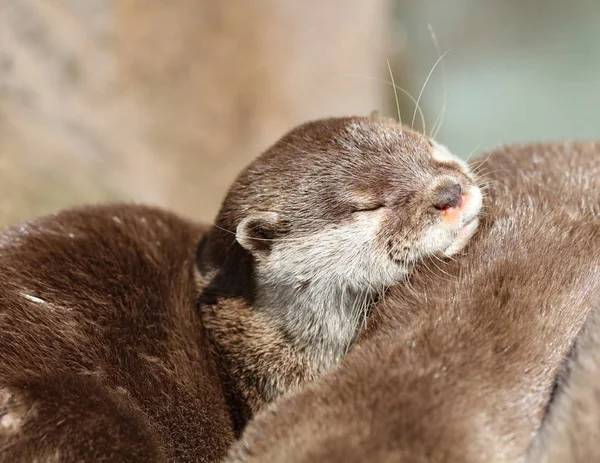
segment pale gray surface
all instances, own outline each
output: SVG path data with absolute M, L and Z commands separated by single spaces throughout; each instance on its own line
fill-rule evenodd
M 448 97 L 445 122 L 438 138 L 455 152 L 465 155 L 481 144 L 478 151 L 506 142 L 570 139 L 600 139 L 600 52 L 600 2 L 589 0 L 569 2 L 558 0 L 512 0 L 500 2 L 492 0 L 457 0 L 450 2 L 430 0 L 395 0 L 397 40 L 403 44 L 405 75 L 404 84 L 416 96 L 437 57 L 426 24 L 433 24 L 443 51 L 452 48 L 444 59 Z M 444 101 L 439 67 L 428 85 L 423 97 L 423 107 L 431 125 Z

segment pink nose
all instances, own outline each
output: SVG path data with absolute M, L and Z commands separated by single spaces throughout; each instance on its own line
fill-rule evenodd
M 446 210 L 450 208 L 455 208 L 461 205 L 462 201 L 462 190 L 460 184 L 452 184 L 441 189 L 438 193 L 433 205 L 436 209 L 441 210 Z

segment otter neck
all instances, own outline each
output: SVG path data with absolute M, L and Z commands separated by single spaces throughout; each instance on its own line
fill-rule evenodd
M 315 363 L 324 368 L 328 368 L 338 362 L 350 348 L 361 326 L 365 323 L 371 307 L 380 293 L 372 288 L 353 288 L 343 285 L 335 286 L 330 282 L 298 281 L 291 283 L 262 274 L 258 270 L 255 285 L 255 309 L 266 316 L 285 334 L 285 338 L 298 349 L 306 353 Z

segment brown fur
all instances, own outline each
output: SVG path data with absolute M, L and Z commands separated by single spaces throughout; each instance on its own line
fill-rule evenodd
M 528 460 L 529 463 L 591 463 L 600 461 L 600 307 L 594 310 L 577 340 L 575 347 L 564 367 L 564 371 L 559 379 L 554 396 L 539 434 L 534 440 Z
M 363 341 L 338 368 L 297 394 L 271 406 L 252 422 L 231 452 L 229 461 L 305 462 L 310 461 L 345 462 L 490 462 L 522 462 L 531 439 L 540 426 L 558 371 L 589 311 L 600 305 L 600 207 L 600 144 L 566 144 L 511 146 L 495 152 L 482 163 L 491 181 L 487 201 L 487 215 L 464 257 L 439 269 L 432 267 L 416 273 L 409 286 L 397 286 L 376 309 L 370 331 Z
M 231 187 L 199 253 L 200 283 L 206 288 L 201 299 L 202 315 L 222 364 L 237 384 L 238 404 L 248 403 L 244 418 L 282 395 L 296 390 L 328 369 L 349 349 L 364 318 L 345 312 L 342 303 L 355 297 L 360 302 L 375 299 L 391 284 L 403 280 L 418 260 L 407 256 L 429 228 L 441 220 L 437 201 L 450 201 L 446 187 L 451 181 L 458 189 L 458 196 L 474 187 L 473 178 L 452 158 L 441 161 L 432 156 L 435 147 L 427 138 L 390 120 L 375 115 L 371 117 L 333 118 L 309 122 L 292 130 L 242 172 Z M 394 261 L 389 267 L 407 267 L 402 276 L 380 283 L 378 262 L 369 267 L 353 286 L 348 281 L 362 269 L 356 259 L 346 266 L 335 265 L 346 254 L 325 240 L 312 238 L 324 229 L 359 227 L 356 213 L 357 203 L 361 214 L 369 214 L 370 223 L 381 223 L 376 234 L 364 247 L 378 249 L 382 261 Z M 262 262 L 280 242 L 286 250 L 279 262 L 260 274 Z M 276 296 L 263 306 L 257 304 L 260 283 Z M 291 251 L 293 241 L 304 241 L 304 252 Z M 251 237 L 240 240 L 240 228 L 248 218 L 250 222 L 243 230 Z M 314 248 L 316 257 L 302 258 Z M 297 270 L 307 262 L 308 270 Z M 297 273 L 286 273 L 291 266 Z M 346 236 L 336 241 L 350 241 Z
M 516 146 L 496 154 L 484 164 L 493 179 L 488 204 L 492 207 L 479 235 L 460 263 L 420 271 L 407 288 L 397 287 L 378 308 L 362 345 L 332 374 L 259 417 L 234 452 L 240 458 L 256 457 L 264 461 L 424 461 L 519 461 L 540 422 L 557 370 L 588 310 L 597 303 L 599 226 L 590 220 L 598 215 L 598 145 Z M 196 313 L 193 256 L 203 229 L 160 210 L 136 206 L 111 206 L 68 211 L 11 229 L 0 236 L 0 461 L 42 460 L 217 461 L 251 412 L 228 373 L 240 371 L 211 358 L 207 328 L 215 348 L 229 342 L 228 350 L 246 349 L 244 340 L 250 338 L 262 348 L 236 359 L 253 378 L 253 368 L 264 375 L 263 367 L 283 364 L 263 362 L 264 354 L 277 361 L 293 354 L 269 335 L 265 325 L 253 326 L 252 314 L 241 311 L 230 321 L 224 313 L 214 327 L 209 310 L 202 313 L 206 327 Z M 579 151 L 579 158 L 566 156 Z
M 230 285 L 203 288 L 199 315 L 196 310 L 197 284 L 205 285 L 204 277 L 195 274 L 193 260 L 204 230 L 167 212 L 139 206 L 108 206 L 70 210 L 6 230 L 0 237 L 0 390 L 4 428 L 0 427 L 0 460 L 59 457 L 64 460 L 97 459 L 216 461 L 254 412 L 283 393 L 293 391 L 321 372 L 318 365 L 271 322 L 254 313 L 243 296 L 251 297 L 252 285 L 244 273 L 228 274 Z M 281 170 L 299 151 L 288 149 L 302 138 L 309 149 L 332 152 L 335 141 L 361 144 L 344 147 L 367 161 L 373 150 L 380 146 L 393 161 L 401 153 L 426 175 L 432 171 L 427 140 L 408 130 L 398 151 L 398 126 L 377 119 L 333 119 L 306 125 L 273 148 L 286 158 L 270 165 Z M 201 267 L 223 258 L 231 269 L 245 268 L 247 257 L 237 252 L 225 254 L 204 253 L 201 247 L 198 254 Z M 206 243 L 210 252 L 214 239 L 228 240 L 231 235 L 215 228 Z M 457 173 L 451 162 L 435 169 Z M 350 126 L 357 137 L 339 137 Z M 381 170 L 374 173 L 383 181 L 390 170 Z M 232 196 L 242 198 L 244 190 L 237 188 Z M 227 295 L 215 304 L 206 300 Z M 259 188 L 250 180 L 241 186 Z M 323 209 L 321 220 L 332 220 Z M 266 153 L 267 165 L 273 152 Z M 334 173 L 341 183 L 341 172 Z
M 9 229 L 0 236 L 0 461 L 142 461 L 217 461 L 222 457 L 234 434 L 224 385 L 220 382 L 219 369 L 210 356 L 207 337 L 196 310 L 194 267 L 195 248 L 204 230 L 169 213 L 148 207 L 123 205 L 85 208 L 63 212 Z

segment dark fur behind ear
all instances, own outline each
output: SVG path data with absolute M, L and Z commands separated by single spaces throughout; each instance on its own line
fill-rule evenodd
M 196 266 L 198 271 L 203 274 L 209 270 L 207 265 L 206 265 L 204 253 L 206 247 L 207 239 L 205 235 L 200 241 L 196 249 Z

